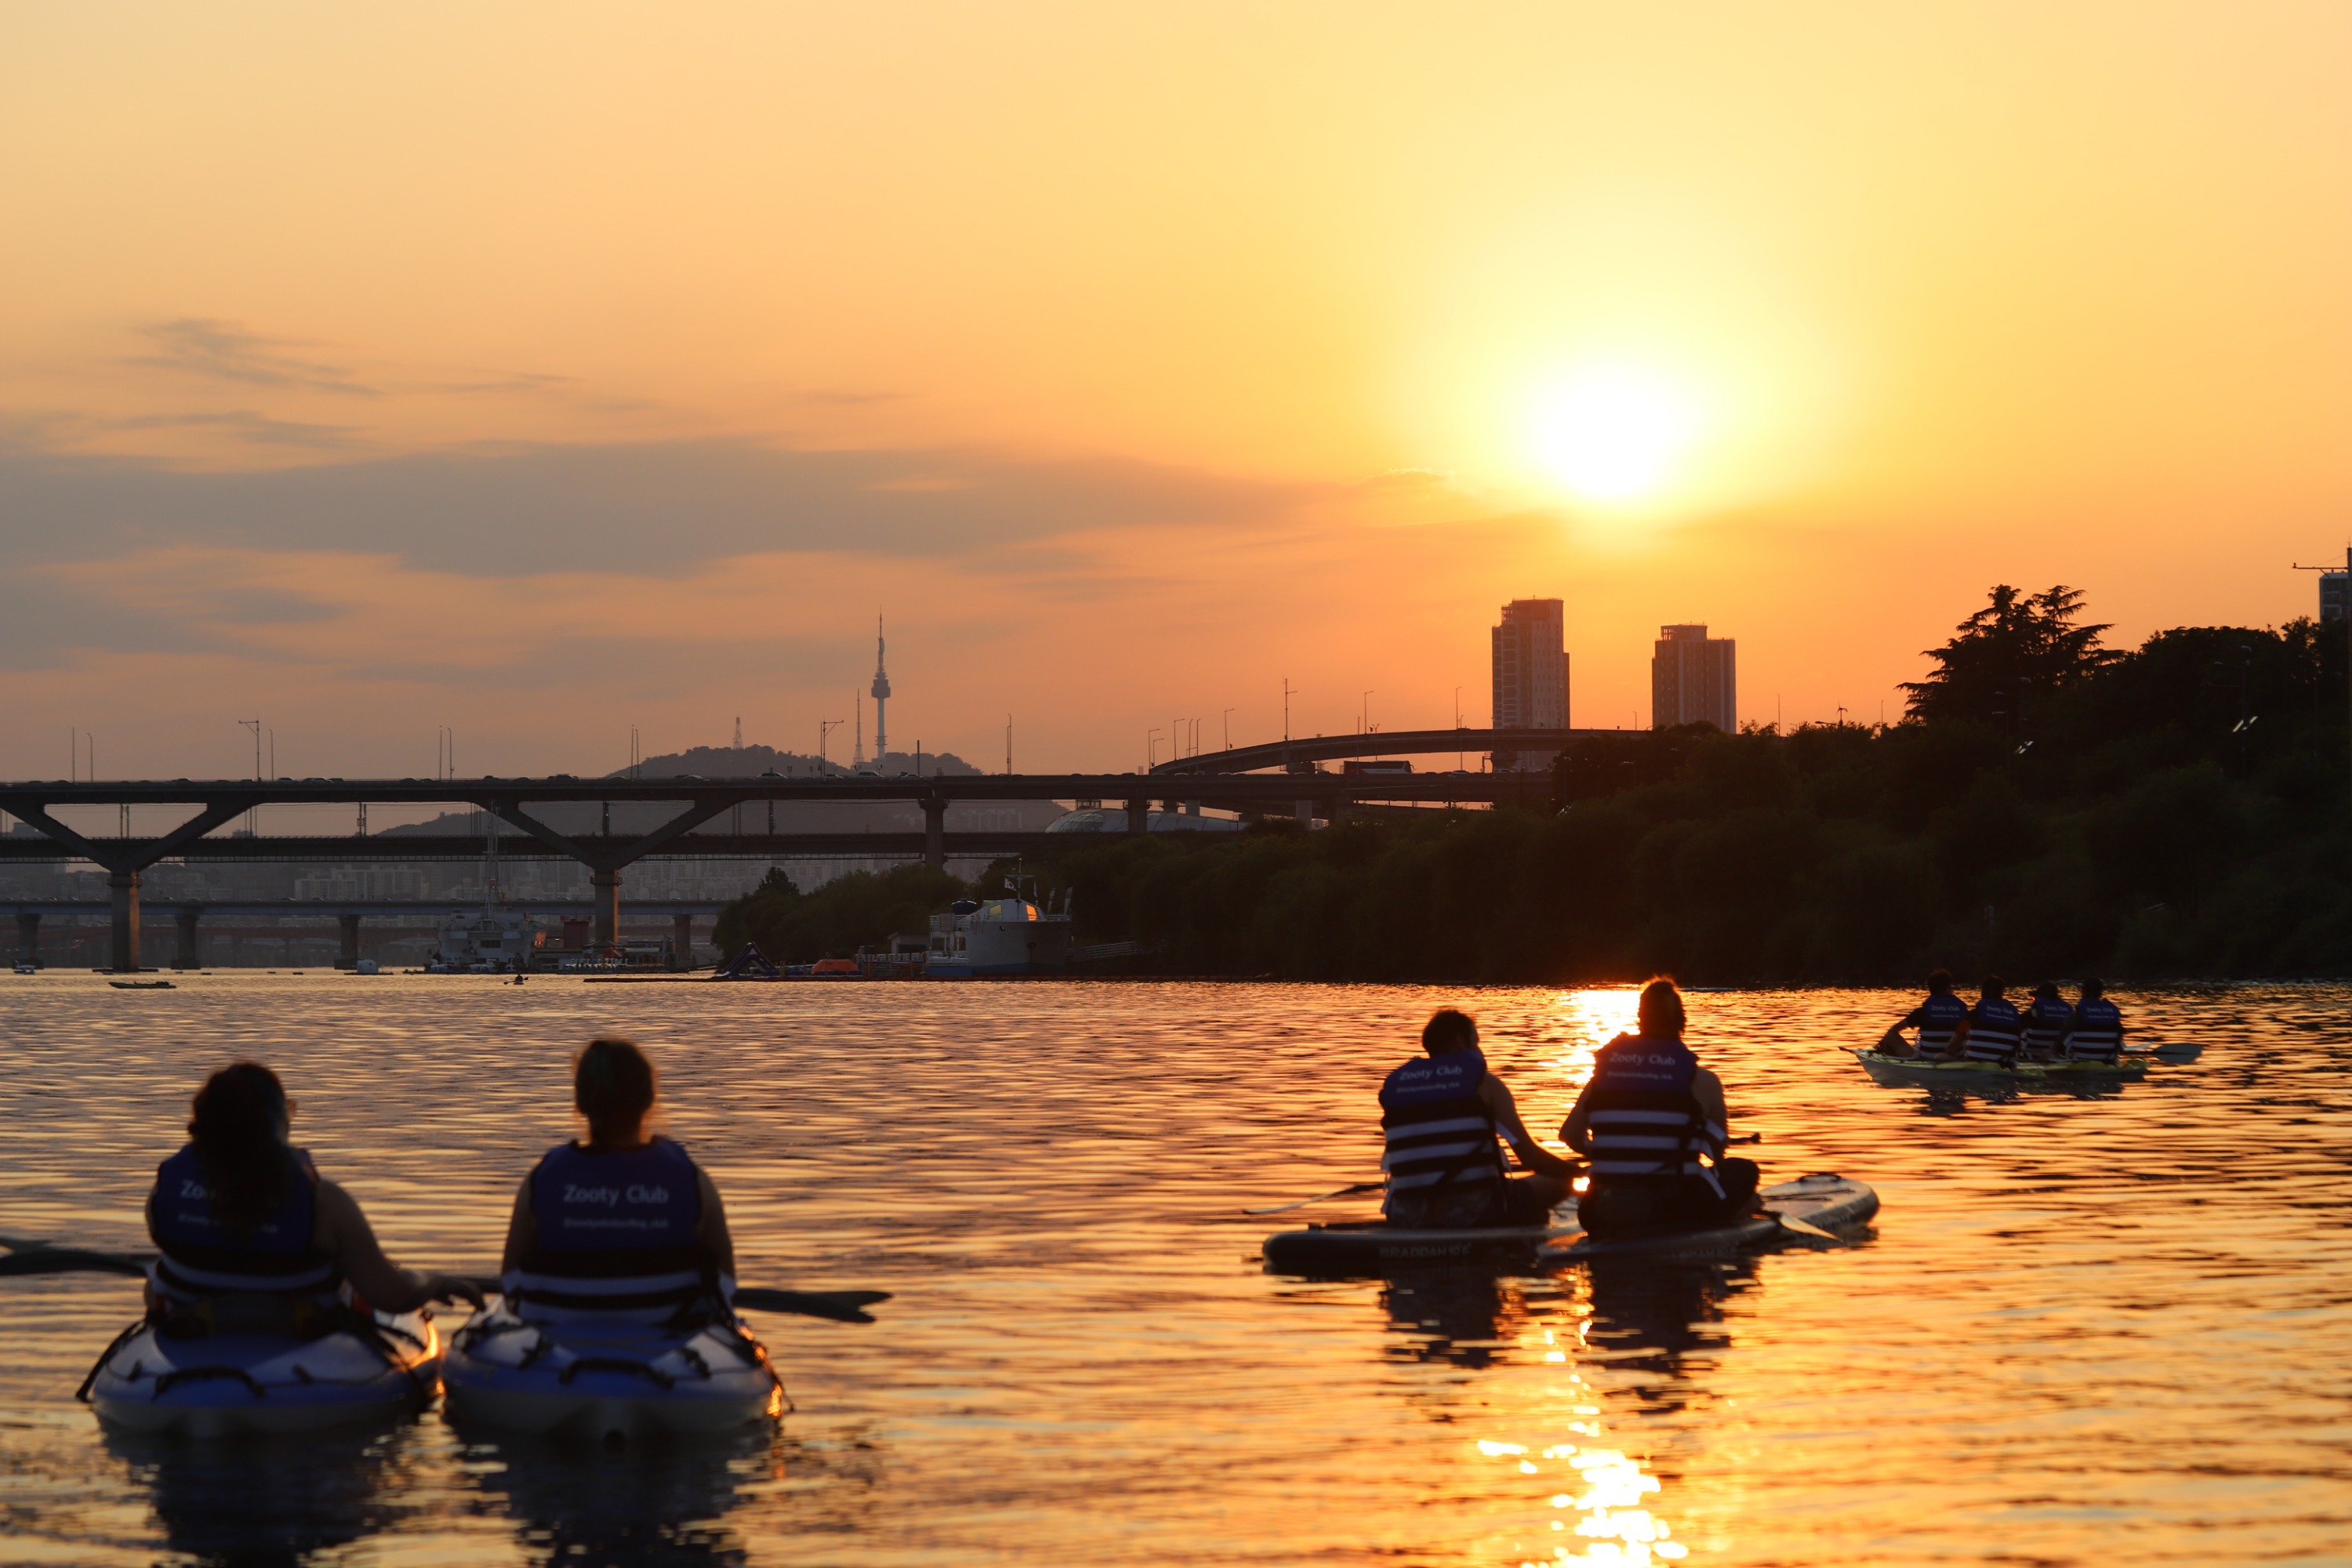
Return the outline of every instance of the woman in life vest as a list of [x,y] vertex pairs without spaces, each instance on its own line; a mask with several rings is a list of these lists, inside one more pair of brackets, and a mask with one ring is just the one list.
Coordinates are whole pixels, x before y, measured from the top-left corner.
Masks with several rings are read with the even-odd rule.
[[341,1187],[320,1175],[309,1154],[288,1142],[293,1105],[276,1074],[261,1064],[241,1060],[211,1075],[193,1100],[188,1144],[161,1165],[146,1207],[149,1230],[161,1254],[150,1271],[150,1318],[168,1333],[277,1332],[310,1336],[333,1331],[357,1308],[405,1312],[437,1299],[481,1302],[481,1292],[467,1279],[401,1269],[385,1258],[360,1206]]
[[2067,1059],[2113,1065],[2120,1059],[2124,1028],[2118,1006],[2105,997],[2102,981],[2089,978],[2082,984],[2080,1002],[2074,1006],[2069,1030]]
[[[1444,1008],[1433,1015],[1422,1032],[1424,1055],[1390,1072],[1380,1092],[1384,1138],[1385,1216],[1391,1224],[1414,1230],[1546,1226],[1552,1207],[1566,1196],[1575,1165],[1542,1148],[1524,1125],[1508,1088],[1486,1068],[1474,1019],[1457,1009]],[[1510,1178],[1496,1140],[1507,1142],[1530,1175]]]
[[1705,1227],[1745,1215],[1753,1210],[1759,1173],[1753,1161],[1724,1157],[1729,1132],[1723,1092],[1717,1075],[1701,1067],[1682,1039],[1686,1019],[1683,1001],[1672,981],[1659,977],[1643,987],[1638,1005],[1638,1034],[1615,1037],[1597,1054],[1593,1073],[1562,1126],[1561,1138],[1588,1158],[1591,1181],[1579,1205],[1579,1217],[1590,1234]]
[[619,1037],[594,1039],[574,1061],[574,1106],[586,1123],[587,1137],[558,1145],[544,1154],[518,1191],[502,1264],[504,1294],[516,1315],[541,1321],[590,1321],[677,1324],[727,1311],[735,1284],[733,1247],[719,1193],[680,1144],[648,1131],[656,1100],[656,1070],[634,1043]]
[[[1972,1016],[1969,1005],[1955,994],[1953,976],[1948,971],[1940,968],[1931,972],[1927,980],[1928,996],[1886,1031],[1874,1048],[1886,1055],[1914,1055],[1923,1060],[1956,1060],[1965,1045]],[[1902,1031],[1915,1027],[1919,1031],[1916,1052],[1906,1039]]]
[[2021,1058],[2041,1063],[2065,1059],[2064,1044],[2074,1017],[2074,1007],[2063,1000],[2055,982],[2045,981],[2037,985],[2032,1003],[2023,1012],[2023,1029],[2020,1048]]

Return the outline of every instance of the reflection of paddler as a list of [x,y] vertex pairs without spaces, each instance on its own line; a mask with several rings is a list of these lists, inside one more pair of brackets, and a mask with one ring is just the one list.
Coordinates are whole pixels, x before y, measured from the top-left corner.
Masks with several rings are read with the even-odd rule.
[[[1574,1165],[1538,1145],[1519,1117],[1511,1092],[1486,1067],[1473,1018],[1449,1007],[1434,1014],[1422,1031],[1424,1056],[1389,1073],[1380,1093],[1385,1142],[1382,1167],[1388,1182],[1384,1213],[1391,1224],[1414,1230],[1545,1225],[1552,1206],[1565,1197]],[[1506,1142],[1530,1175],[1508,1177],[1497,1140]]]
[[1631,1231],[1696,1228],[1719,1225],[1749,1214],[1754,1208],[1759,1170],[1752,1161],[1726,1158],[1727,1115],[1720,1079],[1697,1061],[1681,1037],[1686,1022],[1683,1001],[1671,980],[1655,979],[1643,988],[1638,1006],[1638,1034],[1615,1037],[1596,1055],[1593,1073],[1562,1126],[1561,1138],[1589,1157],[1592,1182],[1579,1205],[1580,1220],[1594,1237]]
[[386,1443],[382,1431],[362,1428],[279,1436],[243,1436],[234,1442],[190,1441],[181,1435],[137,1432],[108,1422],[100,1428],[106,1449],[143,1480],[167,1549],[175,1555],[211,1563],[294,1564],[385,1532],[395,1525],[399,1510],[386,1507],[386,1482],[404,1443]]

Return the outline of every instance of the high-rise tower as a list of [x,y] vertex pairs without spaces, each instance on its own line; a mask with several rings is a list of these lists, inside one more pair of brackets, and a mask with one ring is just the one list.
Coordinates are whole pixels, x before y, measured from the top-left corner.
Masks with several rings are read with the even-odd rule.
[[881,616],[877,612],[877,668],[870,690],[877,708],[875,760],[879,766],[887,753],[886,702],[892,692],[885,667],[885,645]]
[[[1491,629],[1493,693],[1492,723],[1496,730],[1562,730],[1569,726],[1569,657],[1564,648],[1564,605],[1559,599],[1515,600],[1503,607],[1499,623]],[[1548,769],[1556,752],[1499,750],[1492,754],[1496,771]]]
[[1658,729],[1705,721],[1727,734],[1738,734],[1736,683],[1736,639],[1709,637],[1706,625],[1664,625],[1654,647],[1652,712],[1652,728]]

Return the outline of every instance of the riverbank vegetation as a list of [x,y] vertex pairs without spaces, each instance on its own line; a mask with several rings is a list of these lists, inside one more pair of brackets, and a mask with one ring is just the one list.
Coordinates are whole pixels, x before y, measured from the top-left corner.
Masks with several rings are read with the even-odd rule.
[[[1072,889],[1080,942],[1152,942],[1167,972],[1327,979],[1538,982],[1624,980],[1664,970],[1695,984],[1908,982],[1937,963],[2022,980],[2098,973],[2119,978],[2338,975],[2352,972],[2352,791],[2347,785],[2346,651],[2341,626],[2174,628],[2126,651],[2106,649],[2071,589],[2028,595],[2002,586],[1932,659],[1903,723],[1720,733],[1705,725],[1591,739],[1561,756],[1546,795],[1528,807],[1344,823],[1310,834],[1274,822],[1238,836],[1162,835],[1095,842],[1029,868],[1047,889]],[[720,931],[793,931],[794,954],[914,929],[955,893],[940,875],[911,868],[797,895],[752,894]]]

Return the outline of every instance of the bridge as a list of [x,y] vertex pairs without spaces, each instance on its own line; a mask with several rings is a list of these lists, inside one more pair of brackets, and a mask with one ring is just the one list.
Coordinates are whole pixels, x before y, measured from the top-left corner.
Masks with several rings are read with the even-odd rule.
[[1340,759],[1442,754],[1496,756],[1500,772],[1512,772],[1508,759],[1523,758],[1547,770],[1557,753],[1580,740],[1627,734],[1622,730],[1496,730],[1463,729],[1360,733],[1287,740],[1178,758],[1153,767],[1153,774],[1236,774],[1266,768],[1309,769],[1315,763]]
[[[591,871],[593,938],[600,945],[617,940],[622,870],[636,860],[661,854],[703,858],[916,855],[942,868],[950,856],[993,857],[1069,844],[1068,835],[946,832],[944,816],[950,803],[1017,800],[1121,801],[1129,834],[1146,832],[1151,802],[1333,821],[1363,804],[1494,804],[1546,791],[1543,773],[1391,775],[1314,773],[1099,773],[635,779],[532,778],[222,781],[33,782],[0,784],[0,811],[15,815],[42,836],[0,838],[0,859],[88,859],[109,873],[112,967],[127,971],[140,968],[141,873],[159,861],[468,859],[483,851],[482,837],[402,834],[260,838],[221,834],[237,817],[258,807],[283,805],[424,805],[476,807],[519,832],[520,839],[496,839],[500,856],[572,859]],[[744,835],[697,831],[731,808],[770,802],[914,803],[926,817],[921,835],[883,833]],[[149,836],[86,834],[58,820],[55,811],[92,806],[189,808],[192,815],[164,833]],[[562,833],[525,808],[548,803],[597,804],[606,807],[601,833]],[[610,804],[658,802],[679,808],[651,832],[613,834]]]

